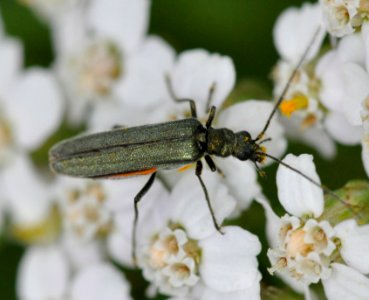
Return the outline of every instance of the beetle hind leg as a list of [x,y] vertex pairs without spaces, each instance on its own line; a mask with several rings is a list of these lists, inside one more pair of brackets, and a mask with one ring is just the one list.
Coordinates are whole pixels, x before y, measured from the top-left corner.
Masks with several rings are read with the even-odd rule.
[[154,181],[156,174],[156,172],[154,172],[144,186],[135,197],[134,200],[134,219],[132,231],[132,251],[131,256],[132,254],[132,260],[135,266],[137,265],[137,258],[136,254],[137,242],[137,228],[139,215],[138,204],[144,195],[148,192],[152,185]]

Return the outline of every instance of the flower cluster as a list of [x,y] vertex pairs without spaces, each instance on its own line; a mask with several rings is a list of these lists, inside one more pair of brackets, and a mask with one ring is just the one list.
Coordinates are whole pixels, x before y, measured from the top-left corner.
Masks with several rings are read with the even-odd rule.
[[[259,199],[267,211],[270,244],[274,247],[268,250],[268,256],[272,265],[270,272],[279,274],[296,289],[309,294],[308,287],[314,283],[322,282],[326,294],[329,299],[350,298],[360,299],[363,295],[369,295],[369,280],[366,276],[369,272],[369,265],[365,255],[369,240],[369,225],[358,226],[356,219],[346,219],[333,226],[329,219],[323,218],[324,202],[322,190],[306,181],[301,181],[297,174],[280,166],[277,173],[277,180],[279,200],[288,213],[281,218],[277,217],[265,199]],[[290,154],[283,161],[302,171],[318,182],[320,182],[310,155],[294,156]]]
[[[278,97],[286,83],[291,72],[304,49],[310,48],[301,68],[295,75],[280,107],[282,114],[288,118],[283,118],[289,136],[305,142],[314,147],[324,156],[328,158],[334,157],[336,150],[335,142],[346,145],[353,145],[362,144],[364,166],[368,166],[366,139],[367,135],[366,122],[369,87],[367,35],[367,17],[368,1],[327,1],[323,0],[315,4],[304,4],[301,9],[293,8],[288,9],[278,18],[274,32],[274,38],[277,49],[282,58],[275,68],[273,74],[275,84],[274,95]],[[322,41],[328,32],[332,37],[331,47],[322,47]],[[314,35],[314,43],[309,46]]]
[[[256,230],[259,234],[266,229],[271,248],[266,252],[271,265],[260,265],[280,277],[295,290],[311,297],[311,286],[321,281],[328,299],[369,299],[369,263],[367,256],[369,241],[369,221],[366,216],[358,221],[346,201],[336,197],[344,212],[338,221],[329,217],[330,209],[325,206],[322,187],[310,155],[288,156],[282,161],[277,174],[278,197],[287,214],[280,218],[273,211],[258,180],[263,168],[276,161],[287,151],[287,137],[296,138],[316,148],[324,158],[333,158],[338,144],[361,145],[364,166],[369,175],[369,1],[322,0],[316,4],[306,3],[300,8],[289,8],[280,15],[274,27],[274,42],[281,57],[272,72],[274,83],[273,93],[276,99],[282,97],[279,108],[269,99],[259,99],[239,93],[235,65],[231,57],[198,48],[178,52],[163,37],[149,33],[151,0],[29,0],[20,2],[35,13],[49,29],[54,55],[49,67],[23,66],[25,58],[22,41],[8,35],[0,19],[0,235],[24,247],[17,272],[16,295],[21,300],[74,299],[129,299],[144,285],[149,287],[137,293],[148,298],[182,300],[261,299],[268,287],[263,283],[258,259],[262,245],[254,231],[244,228],[246,214],[253,215],[253,199],[263,205],[267,218],[266,225]],[[69,136],[107,130],[116,126],[121,128],[183,119],[191,116],[190,105],[177,99],[194,99],[198,121],[207,122],[211,105],[217,108],[212,126],[237,132],[246,131],[257,141],[265,156],[264,162],[240,161],[233,157],[212,157],[219,172],[202,171],[201,177],[206,187],[206,194],[196,175],[194,164],[158,173],[150,189],[139,202],[139,220],[135,229],[134,199],[147,181],[146,175],[120,181],[67,178],[51,173],[47,165],[47,152],[53,143]],[[142,276],[137,289],[130,270],[138,267]],[[329,33],[331,37],[330,45],[324,41]],[[222,229],[215,229],[214,218]],[[277,108],[280,113],[269,119]],[[260,134],[268,123],[267,132]],[[214,216],[208,211],[211,204]]]

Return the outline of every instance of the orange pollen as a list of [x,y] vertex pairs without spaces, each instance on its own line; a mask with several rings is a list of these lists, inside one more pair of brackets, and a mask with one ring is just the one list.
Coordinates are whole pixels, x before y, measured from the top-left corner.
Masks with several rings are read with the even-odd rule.
[[310,128],[311,127],[316,124],[317,120],[318,120],[316,116],[317,115],[315,115],[311,113],[311,114],[306,115],[306,117],[302,120],[301,124],[301,128],[304,129]]
[[294,97],[290,99],[287,99],[283,100],[280,106],[280,109],[283,115],[290,117],[292,113],[298,110],[306,109],[308,106],[308,98],[301,94],[299,94]]

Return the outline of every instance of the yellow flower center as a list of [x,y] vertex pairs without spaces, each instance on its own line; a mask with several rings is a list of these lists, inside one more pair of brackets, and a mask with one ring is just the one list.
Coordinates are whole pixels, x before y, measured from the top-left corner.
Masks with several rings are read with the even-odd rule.
[[286,116],[290,117],[292,113],[298,110],[306,109],[308,106],[308,98],[304,95],[300,94],[296,94],[293,98],[283,100],[280,106],[281,113]]
[[82,55],[77,63],[77,68],[79,68],[79,87],[83,93],[92,94],[100,96],[105,96],[109,95],[114,84],[121,75],[122,73],[122,57],[115,45],[108,42],[99,42],[89,46]]
[[306,257],[309,252],[313,251],[313,246],[314,245],[305,243],[304,239],[305,235],[305,230],[304,232],[301,228],[292,233],[289,241],[286,247],[287,252],[290,257],[294,258],[299,254]]

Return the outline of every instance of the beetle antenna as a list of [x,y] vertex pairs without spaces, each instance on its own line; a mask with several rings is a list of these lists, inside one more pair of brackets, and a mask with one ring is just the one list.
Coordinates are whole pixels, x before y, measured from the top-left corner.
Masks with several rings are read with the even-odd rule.
[[258,135],[255,140],[256,141],[260,140],[264,135],[268,128],[273,117],[287,93],[293,80],[301,66],[305,60],[312,47],[312,46],[317,38],[321,29],[322,28],[318,27],[313,36],[308,46],[305,50],[303,54],[297,64],[290,76],[288,81],[285,86],[274,107],[268,118],[266,123],[263,129]]
[[275,161],[281,165],[300,175],[313,184],[318,187],[322,189],[324,193],[328,194],[333,197],[350,210],[355,216],[360,217],[358,213],[354,211],[351,205],[340,197],[333,191],[332,190],[313,179],[299,170],[284,162],[280,159],[269,154],[264,152],[256,152],[256,154],[264,156],[269,158]]
[[265,139],[264,139],[259,142],[258,144],[260,145],[266,142],[268,142],[272,140],[272,138],[270,137]]

